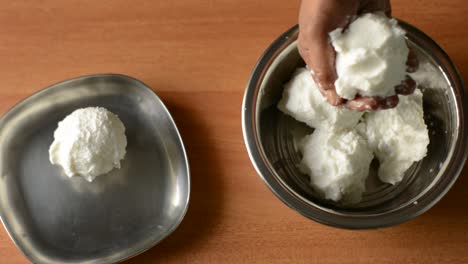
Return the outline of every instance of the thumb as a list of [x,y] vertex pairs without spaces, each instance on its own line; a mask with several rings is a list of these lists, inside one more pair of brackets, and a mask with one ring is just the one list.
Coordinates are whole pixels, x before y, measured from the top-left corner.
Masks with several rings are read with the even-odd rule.
[[311,74],[321,93],[327,100],[330,104],[336,106],[344,104],[345,100],[336,93],[334,83],[337,77],[335,67],[335,52],[332,46],[329,42],[328,37],[321,40],[319,39],[309,40],[300,35],[298,41],[298,48],[299,52],[306,63],[307,64]]
[[328,39],[328,35],[313,39],[308,39],[308,37],[300,34],[298,41],[298,49],[300,54],[306,63],[311,73],[313,78],[321,90],[335,90],[334,83],[337,77],[335,67],[335,52]]

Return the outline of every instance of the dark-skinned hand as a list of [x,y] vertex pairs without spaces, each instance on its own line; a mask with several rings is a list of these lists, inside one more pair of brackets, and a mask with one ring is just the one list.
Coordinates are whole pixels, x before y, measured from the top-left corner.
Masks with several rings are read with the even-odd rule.
[[[299,52],[311,71],[313,79],[317,84],[323,96],[327,99],[329,103],[335,106],[344,105],[350,109],[358,111],[370,111],[395,107],[398,103],[398,95],[391,96],[386,98],[375,96],[373,97],[357,95],[353,100],[347,100],[340,97],[336,92],[334,83],[337,78],[335,67],[335,52],[328,35],[330,32],[339,27],[344,28],[354,19],[361,14],[380,11],[384,12],[387,16],[391,16],[391,8],[389,0],[302,0],[299,15],[299,29],[298,46]],[[404,81],[395,88],[396,94],[412,94],[417,84],[408,76]],[[417,69],[418,61],[413,51],[410,48],[407,64],[407,72],[413,72]]]

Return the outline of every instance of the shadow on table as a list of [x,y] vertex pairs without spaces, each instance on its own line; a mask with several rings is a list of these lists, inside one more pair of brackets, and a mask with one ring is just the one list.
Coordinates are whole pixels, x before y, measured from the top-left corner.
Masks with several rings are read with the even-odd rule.
[[182,104],[177,104],[174,98],[178,95],[167,94],[164,98],[164,102],[171,113],[177,125],[187,151],[190,166],[191,178],[191,190],[189,207],[186,215],[179,227],[168,237],[152,248],[140,255],[130,259],[125,263],[147,262],[149,261],[164,262],[176,256],[178,257],[182,254],[196,251],[210,235],[213,229],[220,221],[219,219],[223,204],[223,199],[221,175],[221,165],[215,147],[215,143],[206,123],[203,122],[202,118]]
[[[412,233],[415,236],[425,237],[427,239],[435,239],[440,236],[444,236],[456,238],[462,235],[468,226],[468,210],[466,210],[466,193],[468,189],[468,167],[466,164],[456,182],[448,192],[435,206],[431,208],[425,213],[408,222],[393,228]],[[467,239],[466,235],[463,236]],[[432,242],[437,243],[437,241]]]

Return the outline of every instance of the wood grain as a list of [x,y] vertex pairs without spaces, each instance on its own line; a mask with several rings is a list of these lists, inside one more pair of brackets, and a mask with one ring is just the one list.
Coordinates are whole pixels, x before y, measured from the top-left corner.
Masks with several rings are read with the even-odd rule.
[[[151,86],[167,104],[179,127],[187,148],[191,165],[193,186],[190,207],[185,220],[172,236],[140,256],[130,259],[128,263],[468,263],[468,212],[466,202],[466,191],[468,187],[468,171],[465,169],[457,182],[444,199],[428,212],[414,220],[396,227],[371,231],[347,231],[324,226],[306,219],[280,202],[260,180],[249,161],[243,142],[240,123],[241,103],[245,85],[253,67],[265,48],[281,33],[297,22],[298,1],[270,0],[235,0],[136,1],[118,0],[96,1],[86,0],[2,1],[0,7],[0,113],[4,113],[17,102],[44,87],[64,79],[92,73],[122,73],[139,79]],[[453,59],[464,78],[468,80],[468,28],[465,23],[468,12],[468,2],[461,0],[418,0],[412,1],[394,0],[392,14],[413,24],[435,39]],[[0,263],[27,263],[27,259],[17,250],[5,231],[0,229]]]

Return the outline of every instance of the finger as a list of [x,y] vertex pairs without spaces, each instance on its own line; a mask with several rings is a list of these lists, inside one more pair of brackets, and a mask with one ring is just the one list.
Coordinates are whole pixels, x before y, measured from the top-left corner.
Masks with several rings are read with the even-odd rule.
[[394,96],[390,96],[381,101],[380,106],[381,109],[386,109],[393,108],[397,106],[399,102],[399,99],[398,95],[392,95]]
[[364,0],[363,2],[362,0],[359,9],[359,14],[368,13],[372,13],[380,11],[385,13],[386,16],[391,17],[391,8],[390,1],[388,0]]
[[335,89],[324,90],[319,88],[319,90],[321,93],[327,100],[330,104],[334,106],[338,106],[343,104],[347,101],[346,100],[342,98],[337,94]]
[[397,94],[408,95],[412,94],[415,90],[417,84],[416,83],[411,77],[407,75],[405,80],[403,80],[401,84],[395,87],[395,91]]
[[374,111],[378,109],[379,109],[382,99],[379,97],[358,96],[357,96],[356,98],[346,103],[346,107],[351,110],[363,112],[361,111]]
[[407,72],[411,73],[416,72],[419,66],[419,59],[418,59],[416,51],[411,47],[409,47],[409,50],[408,57],[406,65],[407,65]]
[[327,90],[333,90],[336,95],[334,83],[337,77],[335,66],[335,60],[336,54],[331,44],[327,41],[328,42],[324,43],[325,47],[322,49],[322,53],[318,53],[318,59],[311,63],[312,66],[311,71],[312,76],[318,85],[320,89]]
[[334,62],[335,60],[335,53],[333,48],[328,41],[327,37],[321,37],[321,39],[315,39],[313,42],[306,39],[309,37],[304,37],[300,35],[298,42],[298,49],[300,54],[308,66],[312,76],[315,81],[319,87],[324,90],[334,89],[334,83],[337,77],[336,74]]
[[360,1],[356,0],[350,1],[331,1],[327,0],[307,1],[303,0],[299,12],[299,26],[298,49],[300,54],[308,66],[316,83],[324,90],[334,89],[334,81],[337,79],[335,67],[335,52],[329,40],[329,32],[335,29],[346,25],[351,17],[356,14],[358,7]]

